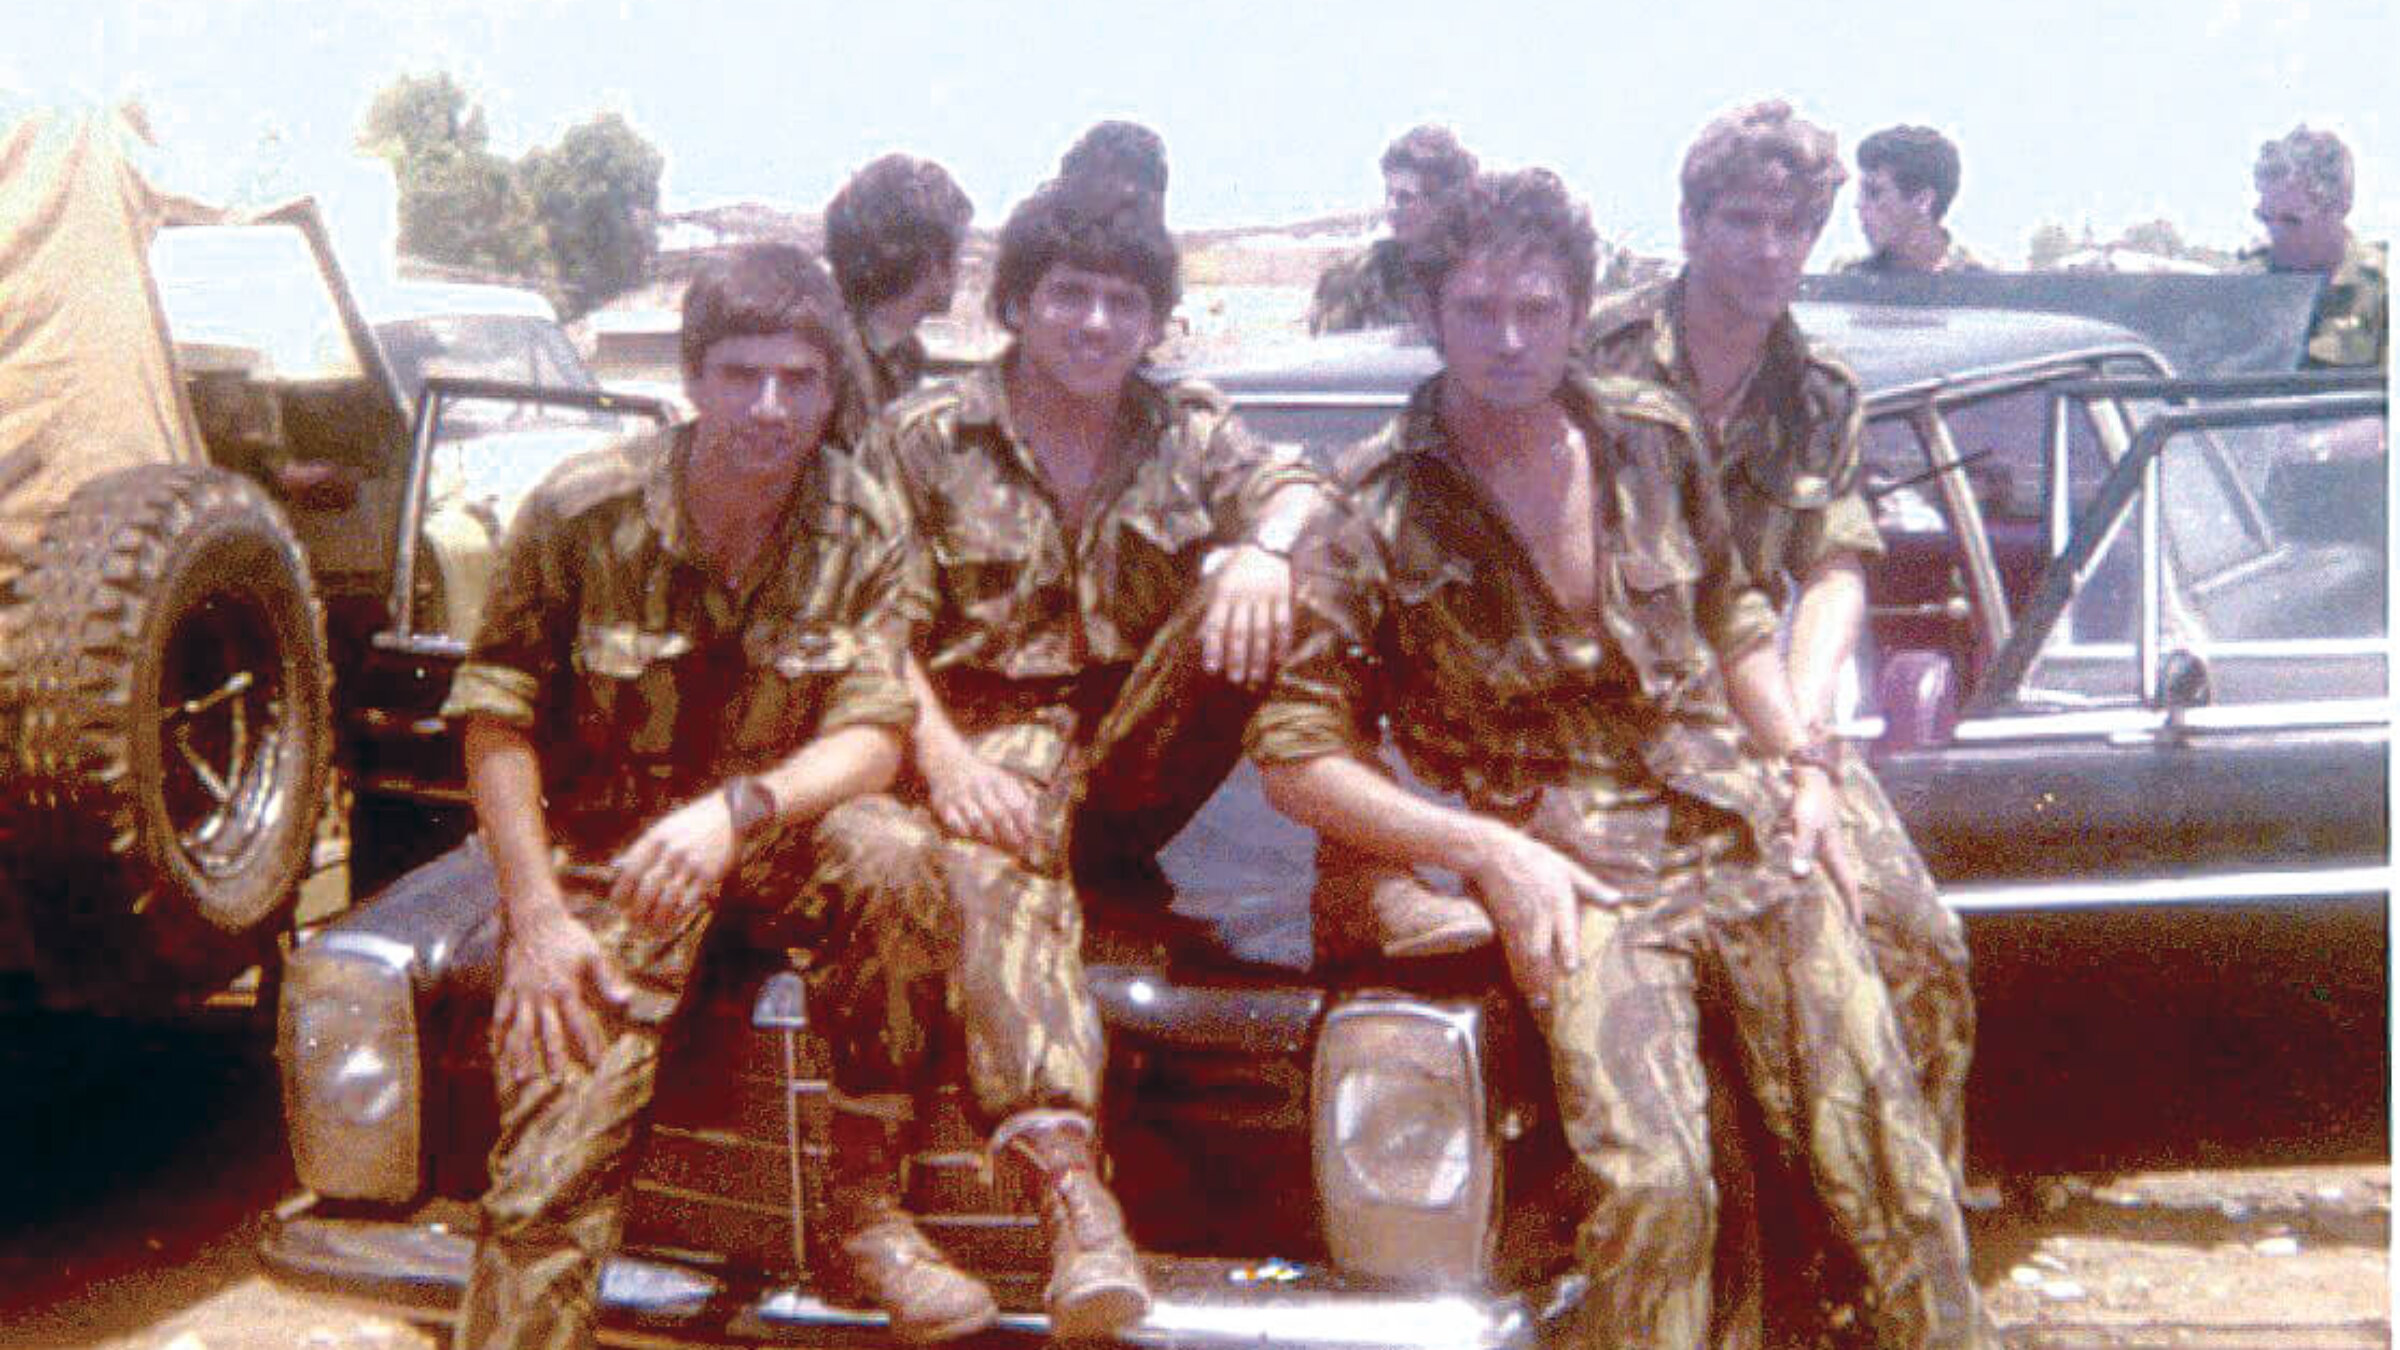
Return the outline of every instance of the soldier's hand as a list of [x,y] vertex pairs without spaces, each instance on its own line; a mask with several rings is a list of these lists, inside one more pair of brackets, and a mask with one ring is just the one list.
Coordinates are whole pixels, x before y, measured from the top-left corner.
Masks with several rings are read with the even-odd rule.
[[548,910],[542,918],[515,917],[505,941],[500,982],[495,1001],[492,1040],[495,1071],[503,1083],[524,1083],[541,1077],[560,1078],[597,1063],[608,1044],[601,1009],[625,1003],[632,990],[590,931],[562,909]]
[[1786,824],[1791,850],[1791,870],[1794,876],[1806,876],[1819,861],[1824,863],[1837,892],[1855,920],[1857,914],[1853,871],[1838,828],[1838,797],[1830,774],[1809,765],[1797,772]]
[[1497,825],[1490,844],[1467,877],[1491,914],[1514,979],[1537,1013],[1546,1013],[1551,991],[1559,980],[1576,969],[1580,961],[1580,905],[1586,901],[1604,905],[1618,903],[1623,897],[1565,854],[1517,830]]
[[687,803],[650,824],[614,861],[616,875],[608,896],[636,926],[656,935],[667,935],[692,922],[715,897],[736,860],[738,846],[728,804],[720,793],[712,792]]
[[1213,593],[1200,632],[1203,668],[1245,687],[1257,687],[1272,675],[1291,646],[1293,615],[1290,561],[1251,544],[1233,548],[1213,577]]
[[920,756],[920,765],[937,819],[952,833],[996,847],[1024,860],[1034,858],[1041,837],[1039,795],[1034,785],[1023,776],[986,759],[962,743],[955,751]]

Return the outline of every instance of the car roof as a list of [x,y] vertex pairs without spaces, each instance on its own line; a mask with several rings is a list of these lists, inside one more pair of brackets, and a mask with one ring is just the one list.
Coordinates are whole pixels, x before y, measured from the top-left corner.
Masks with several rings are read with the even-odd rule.
[[[1809,338],[1837,353],[1855,372],[1869,397],[1946,381],[1966,379],[2035,363],[2110,355],[2144,356],[2167,368],[2150,344],[2127,328],[2075,316],[2025,311],[1915,308],[1803,302],[1792,309]],[[1281,343],[1250,349],[1228,360],[1174,372],[1204,379],[1233,397],[1282,394],[1390,393],[1406,389],[1439,370],[1439,358],[1431,347],[1398,328]]]
[[558,317],[553,304],[537,291],[494,284],[414,280],[392,282],[361,290],[360,303],[371,323],[378,324],[452,315],[535,317],[556,322]]

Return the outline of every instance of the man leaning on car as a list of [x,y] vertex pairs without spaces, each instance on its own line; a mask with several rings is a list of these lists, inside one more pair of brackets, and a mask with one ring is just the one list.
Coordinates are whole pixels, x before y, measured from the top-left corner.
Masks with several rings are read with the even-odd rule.
[[2388,246],[2359,240],[2346,225],[2354,195],[2354,167],[2348,147],[2333,133],[2301,127],[2262,146],[2253,173],[2258,196],[2255,215],[2268,234],[2267,242],[2242,252],[2237,265],[2247,271],[2312,272],[2325,276],[2299,363],[2304,367],[2382,367],[2388,349]]
[[[536,489],[519,513],[487,611],[444,710],[464,723],[468,784],[481,836],[425,870],[448,869],[448,884],[492,888],[503,929],[491,1036],[501,1124],[456,1342],[463,1347],[591,1345],[598,1268],[618,1241],[635,1140],[656,1084],[663,1030],[682,1000],[704,938],[717,929],[762,949],[814,948],[838,1099],[883,1094],[941,1007],[946,915],[898,913],[883,851],[897,803],[872,794],[893,780],[915,706],[901,670],[900,594],[913,548],[897,501],[830,446],[859,430],[865,411],[848,319],[820,262],[796,246],[755,244],[707,265],[685,294],[681,346],[693,421],[569,460]],[[890,1311],[896,1332],[918,1340],[973,1331],[995,1315],[989,1291],[946,1263],[897,1208],[889,1146],[854,1130],[836,1136],[833,1235],[860,1293]]]
[[[1592,1196],[1574,1245],[1588,1286],[1571,1327],[1578,1345],[1700,1346],[1708,1339],[1715,1223],[1706,1083],[1699,1054],[1700,988],[1722,986],[1756,1103],[1784,1146],[1807,1161],[1836,1227],[1872,1286],[1869,1315],[1880,1345],[1976,1345],[1980,1319],[1960,1212],[1880,986],[1849,917],[1808,861],[1833,812],[1832,782],[1793,714],[1765,598],[1750,584],[1688,410],[1656,385],[1587,375],[1570,357],[1588,303],[1596,240],[1587,214],[1547,171],[1479,176],[1446,197],[1409,257],[1444,365],[1389,427],[1345,456],[1346,511],[1302,548],[1295,646],[1248,735],[1271,802],[1303,824],[1389,863],[1454,870],[1491,912],[1515,987],[1546,1039],[1563,1125]],[[1397,785],[1376,766],[1384,720],[1418,779],[1465,802],[1453,808]],[[1735,714],[1773,764],[1747,758],[1735,737]]]

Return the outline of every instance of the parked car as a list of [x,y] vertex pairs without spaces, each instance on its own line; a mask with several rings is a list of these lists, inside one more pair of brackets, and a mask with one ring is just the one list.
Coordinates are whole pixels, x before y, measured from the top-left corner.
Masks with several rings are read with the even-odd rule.
[[[2190,1118],[2160,1060],[2200,1060],[2212,1094],[2298,1088],[2308,1107],[2358,1094],[2379,1129],[2388,1076],[2383,932],[2388,902],[2387,412],[2382,388],[2281,379],[2189,383],[2124,329],[2054,316],[1803,306],[1802,326],[1845,351],[1868,390],[1868,464],[1889,551],[1870,568],[1870,629],[1844,730],[1867,747],[1970,929],[1985,1020],[1972,1117],[1981,1169],[2109,1165],[2177,1140],[2120,1128],[2138,1113]],[[1321,965],[1308,934],[1311,841],[1268,809],[1245,768],[1166,851],[1174,922],[1092,887],[1086,956],[1111,1037],[1104,1138],[1159,1300],[1129,1344],[1478,1347],[1537,1344],[1574,1289],[1564,1276],[1576,1209],[1545,1062],[1491,953],[1409,964]],[[299,946],[290,961],[278,1039],[291,1151],[306,1195],[279,1210],[262,1246],[271,1269],[440,1318],[460,1296],[495,1121],[486,1045],[497,926],[426,868]],[[688,1011],[653,1114],[621,1252],[601,1283],[606,1326],[642,1341],[876,1344],[882,1318],[821,1295],[827,1092],[801,981],[779,957],[721,967]],[[996,1190],[953,1087],[941,1087],[906,1180],[909,1203],[944,1248],[994,1280],[1006,1309],[996,1337],[1041,1335],[1038,1227],[1023,1197]],[[1428,351],[1372,338],[1325,341],[1210,373],[1257,430],[1322,456],[1388,418],[1436,363]],[[447,814],[448,831],[415,834],[430,851],[464,831],[458,782],[422,768],[359,788]],[[417,700],[389,711],[434,743],[433,709],[456,644],[390,642],[415,658]],[[2078,1078],[2072,1067],[2093,1047],[2112,1057]]]

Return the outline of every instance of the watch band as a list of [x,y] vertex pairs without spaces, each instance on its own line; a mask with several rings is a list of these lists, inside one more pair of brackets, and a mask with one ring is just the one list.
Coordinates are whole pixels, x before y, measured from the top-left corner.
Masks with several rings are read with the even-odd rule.
[[743,774],[726,779],[720,790],[727,806],[736,843],[744,842],[761,826],[773,818],[778,808],[772,794],[755,776]]
[[1267,553],[1288,559],[1306,528],[1309,518],[1307,513],[1287,511],[1277,516],[1271,516],[1260,523],[1247,542]]

